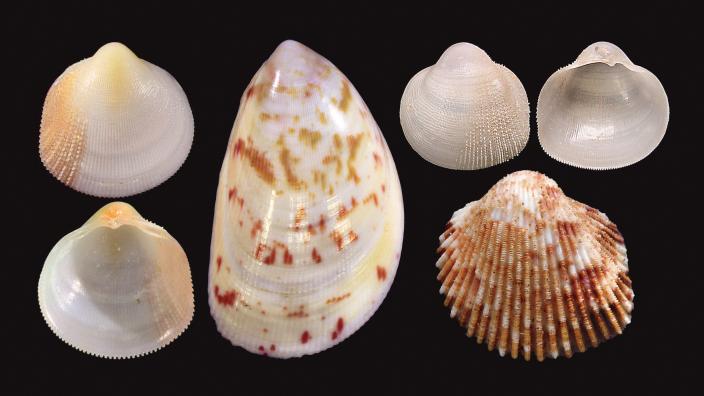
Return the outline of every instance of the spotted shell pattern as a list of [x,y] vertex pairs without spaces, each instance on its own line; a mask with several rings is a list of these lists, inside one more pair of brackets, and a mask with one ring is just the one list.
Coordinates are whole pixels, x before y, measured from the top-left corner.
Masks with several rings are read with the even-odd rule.
[[326,349],[351,335],[375,312],[389,290],[399,261],[403,231],[403,205],[399,181],[393,160],[381,132],[363,101],[347,78],[329,61],[297,42],[287,41],[280,45],[252,79],[242,98],[220,175],[212,237],[209,289],[211,312],[222,335],[250,352],[281,358],[296,357]]
[[467,335],[476,337],[478,343],[486,343],[489,350],[497,349],[502,356],[507,352],[515,359],[521,354],[527,361],[534,357],[541,361],[546,357],[571,356],[621,333],[630,320],[634,294],[632,290],[624,241],[616,226],[601,212],[566,196],[554,181],[537,172],[521,171],[505,176],[482,199],[470,203],[453,214],[447,229],[440,237],[439,279],[442,284],[440,291],[452,314],[467,331]]

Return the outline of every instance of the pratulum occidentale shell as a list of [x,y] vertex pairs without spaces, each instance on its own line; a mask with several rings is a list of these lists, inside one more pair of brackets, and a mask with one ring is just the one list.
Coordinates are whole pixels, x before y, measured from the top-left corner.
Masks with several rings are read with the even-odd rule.
[[541,146],[548,155],[561,162],[581,168],[600,170],[624,167],[642,160],[656,148],[665,134],[669,117],[669,105],[665,90],[655,75],[644,68],[633,64],[621,49],[611,43],[597,42],[586,48],[573,63],[557,71],[547,80],[540,93],[537,108],[538,135]]
[[316,353],[342,341],[364,324],[381,304],[393,281],[400,255],[403,233],[403,202],[395,165],[382,134],[365,104],[348,79],[329,61],[297,42],[285,40],[255,74],[242,97],[220,175],[214,219],[209,280],[209,300],[212,314],[222,335],[234,344],[254,353],[283,358]]
[[38,296],[41,313],[51,329],[62,341],[83,352],[105,358],[128,358],[140,356],[160,349],[175,339],[188,327],[194,312],[193,290],[187,257],[178,242],[162,228],[144,219],[129,204],[114,202],[103,207],[81,227],[65,236],[54,246],[46,260],[39,279]]
[[78,191],[98,197],[122,197],[137,194],[155,187],[173,175],[186,159],[192,143],[194,130],[193,118],[187,98],[177,81],[166,71],[137,57],[121,43],[109,43],[100,48],[93,56],[68,67],[51,86],[45,101],[41,120],[39,152],[41,160],[48,171],[61,182]]
[[486,343],[490,351],[497,348],[502,356],[507,352],[514,358],[522,355],[528,361],[534,355],[540,362],[546,357],[571,356],[621,333],[630,321],[633,297],[624,241],[616,226],[601,212],[565,196],[554,181],[537,172],[521,171],[510,174],[497,183],[484,197],[455,212],[440,239],[439,279],[442,284],[440,291],[445,297],[445,304],[462,326],[467,327],[467,335],[476,337],[478,343]]
[[529,137],[529,106],[526,93],[518,78],[507,68],[492,61],[486,53],[476,46],[468,43],[459,43],[451,46],[444,52],[436,64],[419,71],[409,82],[402,96],[400,108],[400,120],[406,139],[415,151],[429,162],[445,168],[467,170],[486,168],[506,161],[518,155],[524,149]]

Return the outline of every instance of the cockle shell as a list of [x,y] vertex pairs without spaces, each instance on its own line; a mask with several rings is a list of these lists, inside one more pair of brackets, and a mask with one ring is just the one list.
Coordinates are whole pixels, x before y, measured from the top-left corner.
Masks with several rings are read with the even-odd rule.
[[621,333],[630,320],[633,296],[624,241],[616,226],[601,212],[565,196],[554,181],[537,172],[519,171],[504,177],[482,199],[470,203],[454,213],[446,231],[440,237],[439,279],[442,283],[440,292],[446,296],[445,305],[451,307],[451,315],[467,328],[467,336],[476,336],[478,343],[487,343],[489,351],[497,348],[502,356],[508,351],[514,359],[520,354],[528,361],[533,354],[540,362],[546,357],[571,356],[574,352],[597,346],[599,342]]
[[524,149],[529,137],[529,106],[526,93],[520,81],[509,69],[492,61],[486,53],[476,46],[468,43],[459,43],[451,46],[444,52],[436,64],[420,71],[410,80],[403,93],[400,109],[400,120],[406,138],[414,150],[426,160],[441,167],[466,170],[486,168],[506,161],[518,155]]
[[377,309],[390,288],[399,261],[403,232],[403,205],[399,181],[393,160],[381,132],[363,101],[347,78],[329,61],[296,41],[284,41],[254,76],[241,100],[219,179],[214,219],[209,280],[209,300],[212,314],[222,335],[250,352],[284,358],[316,353],[342,341],[363,325]]
[[38,294],[41,312],[52,331],[61,339],[73,347],[86,353],[107,358],[130,358],[153,352],[174,340],[188,327],[194,312],[193,290],[187,257],[178,242],[162,228],[143,219],[130,204],[114,202],[103,207],[80,228],[68,234],[55,245],[46,260],[39,279]]
[[586,48],[573,63],[557,71],[547,80],[540,93],[537,108],[538,135],[541,146],[548,155],[559,161],[576,167],[599,170],[621,168],[642,160],[656,148],[665,134],[669,117],[669,105],[665,90],[655,75],[644,68],[633,64],[621,49],[611,43],[597,42]]
[[47,170],[60,181],[73,189],[90,195],[104,197],[122,197],[137,194],[155,187],[173,175],[185,161],[193,141],[194,121],[188,101],[180,85],[168,72],[138,57],[122,44],[110,43],[100,48],[95,55],[70,66],[52,85],[45,100],[40,129],[39,155]]

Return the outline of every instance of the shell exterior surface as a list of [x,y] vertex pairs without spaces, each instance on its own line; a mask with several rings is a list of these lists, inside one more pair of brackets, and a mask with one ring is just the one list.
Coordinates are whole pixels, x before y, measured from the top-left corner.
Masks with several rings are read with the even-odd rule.
[[529,137],[529,106],[526,93],[520,81],[509,69],[492,61],[484,51],[470,43],[458,43],[448,48],[436,64],[420,71],[409,81],[402,96],[400,110],[400,120],[406,139],[415,151],[429,162],[445,168],[467,170],[486,168],[506,161],[518,155],[524,149]]
[[598,42],[587,47],[573,63],[557,71],[547,80],[540,93],[537,108],[538,135],[540,143],[547,154],[559,161],[576,167],[599,170],[620,168],[637,162],[649,155],[658,145],[664,136],[669,118],[669,105],[665,90],[655,75],[642,67],[633,64],[621,49],[611,43]]
[[137,194],[157,186],[173,175],[184,162],[190,150],[194,132],[193,116],[186,96],[179,84],[168,72],[138,57],[122,44],[110,43],[100,48],[95,55],[70,66],[52,85],[45,101],[41,120],[39,152],[43,164],[52,175],[71,188],[90,195],[104,197],[122,197]]
[[194,312],[194,299],[188,260],[180,244],[162,228],[145,220],[129,204],[114,202],[102,208],[80,228],[68,234],[55,245],[46,260],[39,279],[38,295],[41,312],[52,331],[61,339],[73,347],[86,353],[107,358],[130,358],[153,352],[173,341],[188,327]]
[[345,339],[365,323],[381,304],[393,281],[400,256],[403,233],[403,205],[398,175],[384,138],[365,104],[348,79],[329,61],[296,41],[284,41],[255,75],[242,98],[220,175],[214,219],[209,280],[209,300],[212,314],[222,336],[251,352],[281,358],[296,357],[321,351]]
[[514,358],[521,355],[527,360],[535,356],[540,362],[546,357],[571,356],[621,333],[630,320],[634,294],[627,274],[628,265],[624,241],[616,226],[601,212],[566,196],[554,181],[537,172],[521,171],[505,176],[482,199],[470,203],[453,214],[447,229],[440,237],[439,279],[442,284],[440,291],[445,297],[445,305],[451,307],[451,313],[467,331],[467,335],[476,337],[478,343],[486,343],[490,351],[497,348],[502,356],[507,352]]

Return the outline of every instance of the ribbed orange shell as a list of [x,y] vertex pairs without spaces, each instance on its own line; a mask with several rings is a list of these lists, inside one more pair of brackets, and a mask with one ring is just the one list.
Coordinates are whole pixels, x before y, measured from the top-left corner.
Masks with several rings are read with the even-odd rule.
[[561,355],[569,357],[576,351],[583,351],[621,333],[630,320],[633,297],[624,241],[616,226],[601,212],[566,196],[553,180],[537,172],[519,171],[504,177],[482,198],[455,212],[440,240],[439,279],[442,283],[440,291],[445,297],[445,305],[451,307],[451,314],[467,329],[467,336],[476,336],[477,343],[486,343],[490,351],[497,348],[502,357],[508,350],[514,359],[520,354],[528,361],[534,355],[540,362],[547,356],[555,358]]

